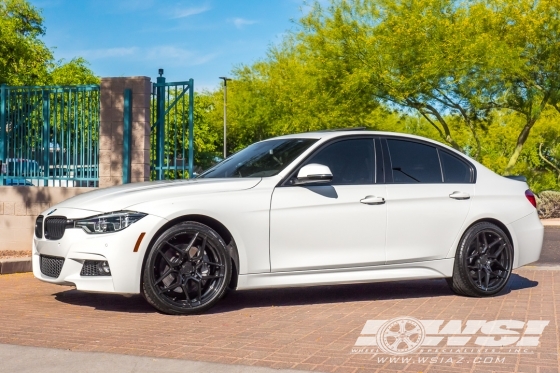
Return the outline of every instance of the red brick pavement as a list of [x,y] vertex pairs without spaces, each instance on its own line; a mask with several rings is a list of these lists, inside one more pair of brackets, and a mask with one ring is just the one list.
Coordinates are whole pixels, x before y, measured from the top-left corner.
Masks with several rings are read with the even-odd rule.
[[[68,287],[53,286],[34,279],[31,274],[0,275],[0,343],[69,349],[76,351],[94,351],[250,365],[330,372],[540,372],[559,372],[559,338],[558,313],[560,309],[560,270],[534,269],[516,270],[506,290],[498,297],[483,299],[461,297],[451,294],[444,280],[431,280],[236,292],[231,294],[208,313],[196,316],[170,316],[157,313],[139,296],[127,297],[115,295],[81,293]],[[539,319],[551,320],[540,339],[541,345],[530,355],[505,355],[505,363],[475,364],[471,356],[465,356],[469,361],[447,363],[449,356],[440,356],[437,363],[429,364],[413,359],[410,363],[381,362],[372,354],[352,354],[352,348],[367,320],[392,318],[409,315],[418,319],[476,319],[481,320],[511,319],[518,320]]]

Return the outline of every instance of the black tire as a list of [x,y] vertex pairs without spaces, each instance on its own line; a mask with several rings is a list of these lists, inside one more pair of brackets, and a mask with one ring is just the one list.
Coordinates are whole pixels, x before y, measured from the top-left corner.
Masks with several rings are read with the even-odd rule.
[[150,304],[163,313],[177,315],[197,314],[206,311],[217,303],[223,296],[230,282],[232,273],[231,260],[224,241],[211,227],[195,222],[182,222],[173,226],[161,234],[148,252],[142,276],[144,297]]
[[492,296],[498,293],[506,286],[512,271],[514,251],[511,242],[503,230],[494,224],[486,222],[480,222],[472,226],[463,234],[456,253],[452,278],[446,279],[449,286],[456,294],[474,297]]

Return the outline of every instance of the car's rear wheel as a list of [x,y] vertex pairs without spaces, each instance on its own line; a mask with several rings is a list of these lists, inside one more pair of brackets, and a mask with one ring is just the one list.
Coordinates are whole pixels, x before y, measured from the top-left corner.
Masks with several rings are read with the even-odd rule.
[[191,314],[203,312],[211,307],[224,295],[232,274],[231,260],[223,240],[211,227],[195,222],[181,222],[168,229],[156,240],[148,254],[143,272],[143,294],[147,301],[160,311],[169,314]]
[[512,272],[513,260],[513,248],[508,237],[502,229],[494,224],[487,222],[480,222],[469,228],[464,234],[459,244],[454,263],[453,277],[446,280],[454,292],[463,295],[477,297],[491,296],[500,292],[506,285]]

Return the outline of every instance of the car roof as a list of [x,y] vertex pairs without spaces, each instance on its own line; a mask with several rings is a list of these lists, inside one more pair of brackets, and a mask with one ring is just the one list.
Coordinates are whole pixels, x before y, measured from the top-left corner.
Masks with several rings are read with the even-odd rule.
[[339,137],[354,136],[365,136],[370,135],[406,138],[420,141],[433,144],[444,148],[454,153],[470,159],[469,157],[446,144],[425,137],[403,133],[398,132],[378,131],[356,129],[342,130],[338,130],[334,130],[318,131],[292,134],[280,136],[268,139],[263,141],[279,139],[287,139],[291,138],[298,139],[314,139],[327,141],[327,140]]
[[441,143],[424,137],[408,134],[396,132],[361,130],[332,130],[330,131],[322,131],[299,133],[275,137],[267,140],[279,139],[298,138],[323,139],[328,139],[347,136],[361,136],[365,135],[388,136],[394,136],[419,140],[434,143],[434,144],[448,146]]

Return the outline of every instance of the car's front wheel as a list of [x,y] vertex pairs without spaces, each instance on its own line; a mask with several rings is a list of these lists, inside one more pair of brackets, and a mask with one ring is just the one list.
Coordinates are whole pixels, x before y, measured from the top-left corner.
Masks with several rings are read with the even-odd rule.
[[463,236],[459,244],[454,263],[453,277],[447,279],[449,285],[454,292],[461,295],[480,297],[495,295],[503,289],[507,283],[512,272],[513,260],[513,247],[508,237],[503,230],[494,224],[487,222],[480,222],[470,227]]
[[147,301],[160,311],[169,314],[191,314],[203,312],[211,307],[223,296],[230,281],[232,272],[231,261],[224,242],[220,236],[210,227],[196,222],[181,222],[171,227],[162,234],[152,246],[147,256],[143,274],[143,294]]

